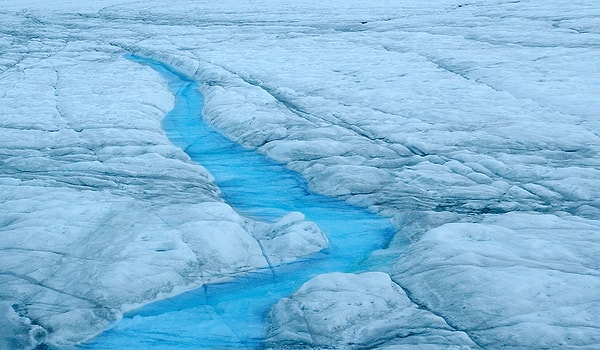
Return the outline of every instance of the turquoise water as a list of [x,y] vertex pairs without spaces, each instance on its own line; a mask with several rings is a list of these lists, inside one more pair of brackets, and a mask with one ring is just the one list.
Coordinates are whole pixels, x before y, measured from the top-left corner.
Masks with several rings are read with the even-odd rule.
[[237,277],[232,282],[208,285],[177,296],[150,304],[127,314],[115,327],[103,333],[93,342],[83,345],[87,349],[138,349],[261,348],[265,316],[272,305],[295,291],[306,281],[318,274],[335,271],[358,272],[375,268],[372,260],[366,260],[372,251],[385,247],[396,232],[389,220],[334,199],[310,193],[304,180],[297,174],[253,151],[248,150],[229,140],[204,122],[201,115],[203,97],[199,91],[197,83],[157,62],[136,57],[128,57],[136,62],[150,66],[163,76],[176,97],[175,107],[164,119],[163,126],[171,141],[213,174],[225,200],[243,215],[264,221],[274,221],[293,210],[303,212],[307,219],[316,223],[329,238],[329,247],[323,251],[298,262]]

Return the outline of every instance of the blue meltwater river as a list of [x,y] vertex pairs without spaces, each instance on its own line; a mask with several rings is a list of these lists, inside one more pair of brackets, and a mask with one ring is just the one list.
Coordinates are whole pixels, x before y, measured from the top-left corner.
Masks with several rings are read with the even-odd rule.
[[90,349],[184,349],[261,348],[266,314],[277,301],[291,294],[305,282],[318,274],[337,271],[344,272],[362,272],[382,266],[388,262],[368,259],[371,252],[386,246],[396,232],[389,220],[337,200],[309,192],[306,182],[300,176],[260,154],[244,148],[228,139],[204,122],[201,114],[203,99],[197,83],[156,61],[134,57],[128,57],[134,61],[151,67],[161,74],[176,97],[175,107],[163,120],[164,129],[172,142],[183,149],[196,162],[208,169],[221,189],[224,199],[241,214],[258,220],[273,221],[292,211],[302,212],[308,220],[315,222],[329,239],[329,247],[323,251],[298,262],[284,265],[270,270],[258,271],[237,277],[231,282],[207,285],[171,298],[153,303],[128,313],[112,328],[81,348]]

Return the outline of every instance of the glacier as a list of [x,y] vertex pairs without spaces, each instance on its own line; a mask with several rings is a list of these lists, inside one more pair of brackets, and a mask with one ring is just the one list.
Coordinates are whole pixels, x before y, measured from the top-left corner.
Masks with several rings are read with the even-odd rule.
[[114,325],[125,313],[146,304],[269,266],[268,260],[291,261],[313,253],[315,246],[286,255],[277,248],[265,255],[259,243],[278,223],[256,220],[228,201],[210,173],[169,141],[160,123],[175,101],[161,75],[124,57],[129,53],[156,60],[201,83],[206,121],[232,140],[285,165],[305,178],[311,191],[339,199],[393,220],[397,234],[386,248],[374,252],[372,258],[393,261],[377,272],[355,273],[348,271],[318,276],[275,304],[265,319],[264,347],[491,348],[595,348],[600,342],[600,258],[600,136],[598,87],[600,83],[600,5],[590,0],[453,1],[315,1],[174,1],[134,2],[112,0],[84,3],[72,0],[6,0],[0,8],[0,310],[0,348],[74,347]]
[[[254,230],[265,234],[255,235],[268,263],[268,268],[259,269],[226,282],[206,284],[202,287],[126,313],[120,322],[97,338],[80,347],[86,349],[120,349],[140,347],[158,349],[183,348],[261,348],[263,341],[264,314],[280,299],[288,295],[311,277],[325,272],[365,270],[387,262],[383,259],[370,259],[369,255],[372,251],[386,246],[395,231],[390,221],[340,201],[308,192],[306,184],[297,174],[254,151],[245,149],[229,140],[204,123],[198,112],[202,98],[194,82],[154,61],[135,57],[134,61],[150,66],[164,76],[176,97],[175,107],[165,116],[164,127],[169,138],[195,161],[204,165],[213,174],[225,200],[245,215],[267,221],[278,219],[264,229]],[[217,235],[213,235],[211,246],[229,246]],[[212,257],[209,251],[203,251],[200,255],[206,259]],[[226,261],[214,261],[215,265],[227,265]],[[278,220],[280,213],[288,213]],[[266,223],[256,222],[258,227]]]

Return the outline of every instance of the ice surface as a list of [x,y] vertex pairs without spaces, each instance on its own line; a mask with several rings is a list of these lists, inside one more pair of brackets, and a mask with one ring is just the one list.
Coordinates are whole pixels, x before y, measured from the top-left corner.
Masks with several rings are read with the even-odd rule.
[[[0,248],[2,310],[6,317],[0,337],[11,348],[26,348],[46,343],[61,347],[71,346],[99,332],[131,307],[237,273],[290,261],[322,249],[327,244],[318,228],[293,215],[286,226],[258,222],[241,216],[221,200],[219,190],[205,169],[191,162],[187,155],[170,143],[163,130],[160,120],[173,105],[173,97],[161,77],[148,68],[124,59],[121,52],[91,43],[80,42],[49,52],[49,57],[7,68],[2,79],[2,143],[0,147],[2,166],[0,216],[1,227]],[[295,246],[284,252],[276,250],[277,246]],[[293,238],[303,239],[312,243],[300,245]],[[265,241],[268,249],[262,249],[258,236]]]
[[[123,310],[122,304],[141,303],[203,281],[198,263],[212,247],[188,230],[225,228],[230,240],[253,242],[251,225],[222,202],[210,176],[169,143],[159,122],[174,100],[157,74],[122,58],[125,51],[157,59],[204,83],[200,86],[207,100],[203,111],[208,121],[248,148],[255,148],[302,174],[313,190],[340,198],[395,218],[399,230],[414,242],[395,265],[392,277],[415,303],[441,317],[480,345],[495,347],[594,347],[598,342],[598,282],[597,234],[600,215],[599,109],[600,7],[592,0],[454,1],[312,1],[182,1],[125,2],[110,0],[86,3],[70,0],[3,1],[0,17],[0,295],[3,324],[18,331],[2,333],[2,344],[34,345],[38,342],[69,344],[96,332]],[[223,263],[204,267],[217,275],[250,264],[264,265],[258,251],[240,256],[222,253]],[[393,241],[387,255],[403,246]],[[122,280],[132,287],[123,291]]]
[[455,328],[466,331],[482,348],[538,348],[569,347],[594,348],[600,341],[598,323],[600,279],[598,273],[599,264],[596,258],[600,252],[600,229],[599,222],[565,215],[512,213],[503,215],[486,217],[481,223],[452,223],[430,230],[403,254],[395,267],[394,280],[411,292],[413,298],[426,309],[440,315]]
[[456,331],[441,318],[436,316],[412,303],[403,290],[391,280],[387,274],[379,272],[372,272],[358,275],[337,273],[319,275],[305,284],[293,295],[280,301],[270,312],[265,344],[267,348],[279,349],[284,348],[355,348],[402,349],[406,348],[443,349],[475,348],[476,344],[472,342],[464,332]]
[[[263,344],[264,318],[269,308],[316,274],[334,271],[351,271],[368,268],[376,263],[382,264],[386,259],[367,259],[372,250],[385,246],[395,232],[390,220],[379,217],[360,208],[352,207],[341,201],[309,193],[305,182],[298,175],[258,153],[245,149],[229,140],[202,121],[199,115],[201,97],[195,82],[173,72],[154,61],[134,58],[138,62],[149,65],[163,75],[176,95],[175,106],[164,119],[165,130],[172,141],[214,174],[216,184],[220,186],[223,197],[240,211],[254,217],[274,220],[280,212],[291,212],[272,223],[253,221],[249,231],[254,232],[269,267],[220,283],[216,283],[131,311],[112,329],[90,342],[81,346],[86,349],[119,349],[135,347],[142,343],[145,348],[168,349],[173,347],[196,348],[246,347],[257,348]],[[240,238],[221,244],[221,237],[226,237],[229,229],[225,228],[218,236],[214,234],[206,244],[210,249],[201,251],[199,260],[207,259],[213,264],[203,264],[201,273],[210,272],[213,267],[224,266],[223,271],[216,270],[215,276],[227,274],[227,268],[237,260],[227,261],[214,254],[215,247],[245,245],[250,243]],[[232,251],[231,258],[246,259],[253,251],[243,254],[237,249]],[[306,257],[299,261],[295,261],[301,256]]]

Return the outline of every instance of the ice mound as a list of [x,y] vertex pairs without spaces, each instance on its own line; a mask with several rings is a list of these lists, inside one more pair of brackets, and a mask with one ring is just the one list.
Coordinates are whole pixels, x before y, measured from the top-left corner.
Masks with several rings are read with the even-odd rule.
[[[264,253],[268,258],[271,265],[278,265],[295,260],[300,256],[305,256],[319,251],[326,247],[328,242],[327,238],[314,222],[306,221],[304,215],[299,212],[293,212],[285,216],[275,223],[271,224],[258,223],[258,227],[252,231],[257,232],[255,235],[262,247]],[[264,233],[260,234],[261,230]]]
[[266,347],[274,349],[339,348],[355,348],[396,349],[400,348],[449,349],[467,349],[476,346],[465,333],[453,329],[441,318],[415,305],[401,288],[393,282],[387,274],[379,272],[357,274],[334,273],[319,275],[306,283],[290,297],[283,299],[273,307],[268,316],[266,332]]
[[465,331],[483,348],[561,348],[568,347],[593,348],[600,340],[597,326],[600,322],[598,259],[600,252],[600,226],[597,222],[567,215],[549,215],[512,213],[500,216],[491,216],[478,223],[458,223],[446,224],[426,232],[420,240],[409,247],[396,264],[393,279],[410,293],[419,304],[441,316],[457,329]]

